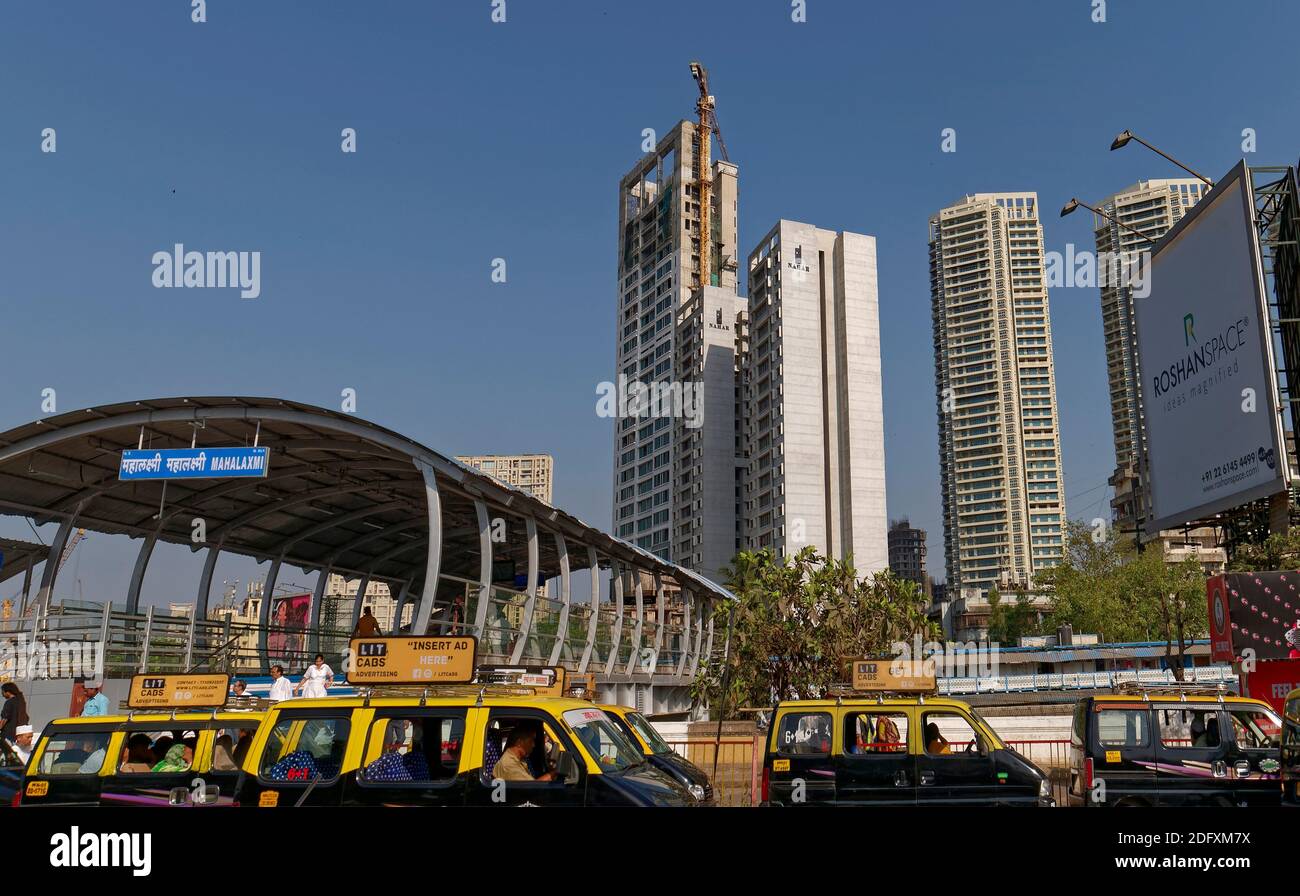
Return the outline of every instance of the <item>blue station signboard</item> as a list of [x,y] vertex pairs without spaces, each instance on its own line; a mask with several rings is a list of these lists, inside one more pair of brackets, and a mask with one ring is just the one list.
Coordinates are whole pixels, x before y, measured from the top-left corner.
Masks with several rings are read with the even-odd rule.
[[119,471],[119,480],[157,480],[199,478],[258,478],[267,476],[269,457],[269,447],[235,447],[229,448],[152,449],[128,449],[123,451]]

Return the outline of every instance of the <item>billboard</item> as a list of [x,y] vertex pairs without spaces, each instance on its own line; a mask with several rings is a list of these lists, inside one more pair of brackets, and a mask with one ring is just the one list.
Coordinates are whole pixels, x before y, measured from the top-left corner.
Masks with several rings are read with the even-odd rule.
[[1207,592],[1211,656],[1214,661],[1228,663],[1240,661],[1247,656],[1243,651],[1252,650],[1254,659],[1262,661],[1300,658],[1300,571],[1285,571],[1225,573],[1207,579]]
[[1287,489],[1287,456],[1282,437],[1274,357],[1249,171],[1242,161],[1175,225],[1156,247],[1150,263],[1148,296],[1134,299],[1137,349],[1146,440],[1144,481],[1151,508],[1144,525],[1147,536]]

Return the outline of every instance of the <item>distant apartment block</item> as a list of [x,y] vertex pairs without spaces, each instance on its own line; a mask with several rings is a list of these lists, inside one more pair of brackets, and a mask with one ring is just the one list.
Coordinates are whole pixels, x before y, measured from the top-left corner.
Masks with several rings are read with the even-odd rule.
[[970,194],[930,218],[931,290],[947,585],[954,594],[974,586],[983,595],[995,584],[1002,590],[1031,587],[1035,573],[1062,562],[1065,514],[1048,295],[1045,279],[1043,240],[1035,192]]
[[519,455],[495,455],[457,456],[457,460],[482,471],[512,486],[519,488],[548,503],[553,503],[553,488],[554,458],[549,454],[523,454]]
[[890,522],[888,538],[889,568],[897,578],[917,583],[925,597],[930,597],[932,593],[931,582],[927,572],[927,534],[925,530],[913,527],[907,518]]
[[881,366],[875,239],[866,235],[825,230],[806,224],[781,219],[748,256],[749,324],[743,363],[744,411],[743,448],[748,460],[744,489],[743,518],[744,541],[753,549],[772,548],[778,556],[790,556],[813,544],[823,555],[852,560],[859,571],[872,572],[888,567]]

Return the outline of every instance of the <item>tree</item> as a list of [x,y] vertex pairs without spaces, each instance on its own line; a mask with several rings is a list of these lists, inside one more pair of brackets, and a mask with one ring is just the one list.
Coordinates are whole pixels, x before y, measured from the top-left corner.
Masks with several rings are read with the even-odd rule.
[[1039,582],[1051,598],[1047,627],[1069,624],[1077,631],[1095,632],[1111,643],[1164,640],[1177,679],[1182,679],[1182,659],[1190,642],[1208,631],[1204,570],[1192,558],[1175,565],[1167,564],[1158,546],[1140,553],[1117,541],[1112,529],[1103,537],[1097,537],[1091,528],[1071,522],[1068,533],[1066,557],[1060,566],[1044,571]]
[[988,628],[988,638],[992,642],[1010,645],[1017,645],[1023,636],[1037,633],[1039,620],[1037,613],[1024,589],[1017,590],[1014,603],[1009,605],[1003,602],[998,589],[994,585],[989,591],[987,598],[990,605],[990,614]]
[[854,656],[889,656],[896,641],[938,638],[938,628],[926,616],[923,596],[915,583],[898,579],[886,571],[861,580],[850,563],[821,557],[813,547],[806,547],[793,558],[776,558],[770,550],[739,553],[725,576],[737,600],[715,606],[714,626],[724,639],[731,622],[730,650],[725,669],[722,663],[701,665],[692,689],[693,699],[719,705],[724,700],[723,680],[730,678],[724,704],[733,717],[741,707],[770,706],[774,700],[823,695],[832,684],[845,680],[845,661]]

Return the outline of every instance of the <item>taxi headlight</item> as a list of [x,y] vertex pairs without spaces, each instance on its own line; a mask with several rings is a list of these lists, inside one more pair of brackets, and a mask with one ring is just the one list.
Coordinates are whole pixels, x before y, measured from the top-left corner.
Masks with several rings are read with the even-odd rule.
[[1039,796],[1043,798],[1051,797],[1051,788],[1049,779],[1045,777],[1040,781]]
[[704,787],[698,784],[691,784],[688,788],[689,792],[694,799],[701,802],[705,801],[706,797],[706,793]]

